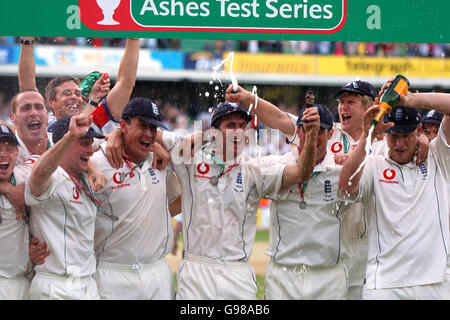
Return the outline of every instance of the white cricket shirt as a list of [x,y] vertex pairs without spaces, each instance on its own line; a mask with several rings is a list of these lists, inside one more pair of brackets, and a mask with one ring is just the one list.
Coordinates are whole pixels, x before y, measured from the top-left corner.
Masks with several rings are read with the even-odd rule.
[[[29,162],[33,160],[37,160],[32,157],[32,155],[27,148],[25,144],[20,137],[16,133],[16,137],[19,142],[19,153],[17,159],[17,165],[20,164],[24,163],[25,161],[29,160]],[[52,138],[52,134],[48,132],[47,133],[47,143],[46,141],[47,147],[47,151],[49,147],[53,146]]]
[[[95,250],[98,261],[129,265],[152,262],[162,258],[171,251],[173,243],[173,235],[171,218],[167,204],[177,198],[181,193],[179,185],[174,172],[166,169],[162,170],[152,169],[153,153],[150,153],[141,167],[137,166],[133,171],[124,161],[123,167],[118,170],[111,167],[104,153],[105,143],[91,158],[99,170],[107,176],[107,182],[104,188],[96,193],[96,197],[108,214],[113,214],[119,218],[116,222],[99,211],[97,213],[95,233]],[[127,174],[123,183],[120,179],[120,173]],[[136,163],[131,163],[134,168]]]
[[368,289],[392,288],[435,283],[440,282],[444,279],[449,247],[449,220],[450,206],[449,202],[450,186],[450,147],[445,141],[445,137],[441,126],[437,138],[431,142],[427,160],[422,164],[418,166],[413,162],[401,165],[388,158],[387,151],[384,157],[378,155],[368,158],[360,184],[360,196],[359,201],[365,202],[369,215],[369,250],[366,283]]
[[35,197],[29,190],[29,176],[26,181],[25,201],[31,210],[31,232],[41,242],[45,241],[51,254],[47,257],[44,264],[35,266],[35,270],[62,275],[80,277],[92,275],[96,269],[96,262],[94,252],[94,235],[96,207],[84,192],[79,191],[64,168],[58,167],[51,177],[51,183],[49,189],[39,197]]
[[[13,278],[25,274],[31,267],[28,251],[29,239],[29,231],[28,226],[23,218],[17,221],[16,216],[16,211],[13,205],[8,201],[4,195],[0,194],[0,208],[2,220],[0,224],[0,278]],[[13,172],[17,185],[23,184],[27,176],[30,174],[32,166],[30,165],[20,165],[15,167]]]
[[[260,199],[271,192],[275,192],[280,188],[284,166],[280,166],[274,171],[272,167],[268,167],[258,159],[247,161],[241,158],[237,159],[238,165],[218,179],[218,184],[214,186],[210,184],[210,177],[219,175],[221,171],[219,166],[205,149],[200,148],[196,152],[193,159],[190,163],[174,163],[174,168],[181,185],[182,195],[183,229],[184,247],[187,253],[210,258],[231,261],[247,261],[250,257],[254,241],[256,229],[256,213],[257,205]],[[163,144],[166,149],[171,150],[177,139],[173,133],[164,131],[163,136]],[[176,147],[171,152],[173,162],[178,157]],[[230,165],[226,165],[226,171]]]
[[[301,197],[298,184],[282,189],[272,200],[271,206],[270,241],[266,252],[276,263],[290,266],[302,264],[310,266],[328,266],[338,264],[340,257],[340,233],[342,220],[345,214],[342,208],[343,202],[338,200],[337,195],[339,177],[342,167],[335,165],[333,155],[328,152],[322,162],[315,166],[313,176],[308,182],[303,194],[303,198],[307,205],[304,210],[299,207]],[[271,156],[273,165],[282,164],[296,164],[298,157],[297,151],[280,156]]]

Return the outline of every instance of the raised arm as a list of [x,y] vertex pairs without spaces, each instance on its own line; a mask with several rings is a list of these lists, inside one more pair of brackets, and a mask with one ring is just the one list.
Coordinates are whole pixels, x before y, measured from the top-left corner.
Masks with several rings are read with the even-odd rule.
[[[420,92],[413,93],[408,90],[405,94],[400,97],[402,105],[410,107],[422,108],[431,109],[441,113],[445,116],[441,124],[444,131],[446,137],[447,143],[450,143],[450,94],[446,93],[435,93],[431,92],[427,93],[418,93]],[[390,78],[383,86],[380,91],[379,95],[380,97],[391,84],[394,78]]]
[[304,143],[296,165],[287,166],[283,172],[283,176],[281,186],[281,188],[287,187],[291,185],[301,183],[309,180],[314,170],[316,153],[316,142],[320,126],[320,117],[316,108],[309,108],[304,111],[302,119],[304,121],[302,130],[304,130],[306,134],[305,142]]
[[[352,152],[344,164],[340,175],[339,184],[339,190],[343,197],[349,199],[355,199],[358,194],[359,188],[359,184],[363,171],[364,166],[360,167],[366,157],[366,143],[371,125],[371,121],[375,116],[379,109],[379,105],[374,105],[367,110],[364,115],[364,130],[359,140],[356,148]],[[392,123],[387,125],[381,120],[374,131],[382,131],[394,125]],[[375,132],[372,136],[373,137],[377,136],[377,132]],[[358,173],[354,173],[359,169]]]
[[441,125],[444,131],[447,143],[450,143],[450,94],[444,93],[412,93],[408,91],[405,95],[401,97],[401,101],[407,106],[421,108],[432,109],[443,114],[444,116]]
[[51,148],[47,150],[33,167],[30,179],[29,187],[32,194],[36,197],[41,196],[50,186],[51,180],[51,176],[55,171],[59,165],[65,153],[77,139],[84,136],[90,127],[90,120],[87,115],[79,114],[71,118],[68,132]]
[[19,87],[20,91],[27,90],[34,90],[38,91],[36,84],[36,69],[34,55],[34,37],[21,37],[22,42],[20,52],[18,67],[18,75]]
[[133,89],[135,85],[139,56],[139,39],[132,38],[134,39],[127,39],[126,44],[125,51],[119,66],[117,82],[108,94],[106,99],[109,110],[115,119],[120,119],[124,108],[126,104],[129,100]]
[[239,86],[237,92],[233,93],[231,84],[226,91],[226,100],[229,102],[237,103],[244,108],[248,110],[252,104],[251,112],[252,115],[256,115],[259,121],[265,125],[273,129],[278,129],[288,136],[294,136],[296,128],[288,114],[269,102],[259,97],[257,99],[257,106],[255,109],[255,96],[250,92]]

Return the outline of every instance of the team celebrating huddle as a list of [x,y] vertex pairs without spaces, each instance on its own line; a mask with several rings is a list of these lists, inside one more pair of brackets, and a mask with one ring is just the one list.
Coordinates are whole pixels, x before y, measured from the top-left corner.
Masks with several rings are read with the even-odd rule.
[[[36,88],[32,37],[23,37],[18,72],[20,90],[11,101],[11,120],[14,126],[0,123],[0,299],[178,299],[183,300],[256,299],[257,285],[254,272],[249,262],[256,233],[256,211],[261,198],[270,199],[270,238],[266,253],[270,258],[265,275],[265,299],[285,299],[450,299],[450,202],[450,95],[443,93],[414,93],[407,91],[400,96],[400,102],[374,126],[370,124],[380,109],[379,100],[392,84],[392,78],[378,92],[369,82],[358,80],[344,85],[337,94],[339,120],[337,124],[328,106],[310,103],[304,106],[297,115],[290,114],[239,86],[229,85],[225,95],[226,101],[218,104],[211,114],[211,129],[182,136],[166,130],[159,108],[148,98],[131,97],[138,67],[139,39],[127,39],[116,83],[111,90],[108,75],[102,72],[91,82],[68,76],[57,77],[47,84],[44,98]],[[248,140],[247,125],[256,116],[266,127],[281,130],[291,147],[287,154],[249,157],[244,150]],[[182,212],[183,260],[178,269],[175,293],[172,273],[166,259],[174,244],[172,218]],[[54,113],[49,119],[45,103]],[[419,109],[428,109],[422,116]]]

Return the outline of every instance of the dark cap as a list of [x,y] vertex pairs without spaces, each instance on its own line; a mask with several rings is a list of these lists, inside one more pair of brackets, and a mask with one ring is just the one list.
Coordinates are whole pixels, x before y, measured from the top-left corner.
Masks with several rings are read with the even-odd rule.
[[443,119],[443,114],[438,112],[434,110],[431,110],[429,111],[423,115],[421,123],[430,123],[440,125]]
[[385,131],[387,133],[408,133],[412,132],[417,128],[420,123],[420,115],[417,109],[409,107],[397,105],[397,106],[393,108],[390,112],[383,117],[384,123],[390,122],[394,122],[394,127],[390,128]]
[[[55,144],[69,131],[70,121],[72,117],[73,116],[65,116],[55,122],[53,126],[52,140]],[[104,139],[103,135],[95,131],[95,129],[91,126],[88,131],[84,137],[85,138],[93,138]]]
[[[322,105],[313,105],[313,107],[317,109],[320,117],[320,127],[323,128],[327,129],[331,129],[333,125],[333,116],[330,110],[326,107]],[[299,113],[298,119],[297,120],[296,125],[299,126],[303,125],[303,123],[301,119],[306,108],[302,108]]]
[[236,103],[223,102],[218,105],[213,111],[211,115],[211,127],[217,127],[216,123],[218,119],[228,114],[234,113],[236,112],[242,114],[247,123],[251,121],[252,117],[249,113]]
[[13,132],[7,125],[1,124],[0,125],[0,140],[6,140],[13,143],[13,144],[18,146],[19,144],[18,140],[16,136]]
[[340,98],[341,94],[345,92],[354,93],[362,95],[366,95],[374,99],[376,98],[378,94],[374,86],[369,83],[365,81],[360,80],[356,80],[351,82],[350,82],[343,86],[340,90],[335,96],[335,98]]
[[134,117],[136,117],[148,123],[148,124],[167,129],[165,125],[162,121],[162,117],[158,107],[150,100],[146,98],[140,97],[135,97],[129,101],[123,110],[121,118],[124,120],[129,120]]

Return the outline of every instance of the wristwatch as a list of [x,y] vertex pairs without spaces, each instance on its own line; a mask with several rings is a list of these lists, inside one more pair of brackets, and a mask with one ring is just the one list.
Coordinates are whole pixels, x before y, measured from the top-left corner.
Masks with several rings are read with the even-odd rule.
[[89,99],[85,102],[88,104],[90,104],[96,107],[99,105],[99,102],[94,101],[90,99]]
[[34,43],[34,40],[21,39],[20,42],[22,44],[26,45],[30,45]]

